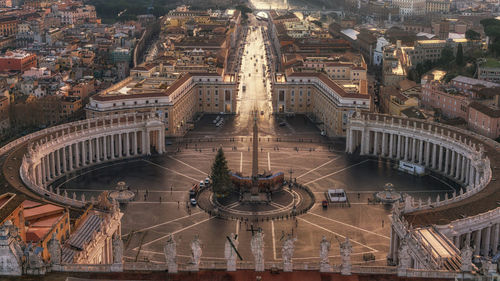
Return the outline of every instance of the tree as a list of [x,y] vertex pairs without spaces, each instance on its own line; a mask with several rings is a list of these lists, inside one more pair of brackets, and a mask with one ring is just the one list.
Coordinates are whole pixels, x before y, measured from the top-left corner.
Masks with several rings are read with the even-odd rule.
[[217,197],[224,197],[228,195],[231,191],[233,187],[229,172],[230,171],[227,165],[227,161],[224,154],[222,148],[219,149],[215,157],[215,159],[211,169],[211,173],[210,178],[212,182],[212,189]]
[[442,50],[441,55],[441,59],[440,57],[439,64],[442,66],[447,66],[455,59],[452,48],[449,46],[445,46]]
[[463,48],[461,43],[459,43],[457,49],[456,60],[456,64],[459,66],[464,66],[465,63],[463,53]]
[[473,30],[469,29],[468,29],[465,34],[466,39],[471,40],[480,40],[481,36],[480,33],[477,32]]

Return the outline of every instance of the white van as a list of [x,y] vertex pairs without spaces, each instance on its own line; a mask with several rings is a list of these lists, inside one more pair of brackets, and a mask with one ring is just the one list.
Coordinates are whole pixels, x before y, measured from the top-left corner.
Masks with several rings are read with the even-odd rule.
[[345,192],[344,189],[329,189],[327,195],[328,193],[328,199],[333,203],[342,203],[347,201],[347,197]]

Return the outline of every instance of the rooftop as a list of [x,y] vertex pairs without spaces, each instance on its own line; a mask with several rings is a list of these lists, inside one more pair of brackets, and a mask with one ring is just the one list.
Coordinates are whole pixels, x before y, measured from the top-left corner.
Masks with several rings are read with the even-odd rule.
[[482,67],[499,68],[500,66],[500,61],[496,59],[492,58],[485,58],[484,62],[482,63],[481,64]]

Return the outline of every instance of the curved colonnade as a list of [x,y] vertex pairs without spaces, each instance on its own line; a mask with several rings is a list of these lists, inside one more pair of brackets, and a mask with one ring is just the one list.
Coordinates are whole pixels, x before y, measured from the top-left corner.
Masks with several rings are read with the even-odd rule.
[[142,115],[117,115],[104,118],[89,119],[66,124],[57,131],[47,129],[37,133],[35,137],[27,138],[27,140],[37,138],[37,140],[28,144],[27,152],[23,156],[19,171],[20,177],[25,185],[32,191],[43,197],[59,203],[76,207],[84,207],[86,200],[83,194],[78,200],[74,193],[71,199],[65,191],[62,195],[58,188],[54,191],[51,185],[54,181],[77,170],[107,162],[148,155],[154,151],[160,154],[164,153],[165,147],[164,135],[165,129],[164,125],[156,116]]
[[[377,114],[356,113],[349,121],[346,148],[347,153],[357,152],[361,155],[386,158],[424,166],[426,170],[443,175],[462,186],[459,191],[441,198],[415,201],[411,196],[406,196],[405,201],[393,209],[390,251],[388,256],[396,265],[401,254],[402,239],[406,248],[412,252],[411,267],[419,269],[430,269],[457,268],[446,263],[455,263],[460,268],[460,250],[470,245],[476,255],[491,256],[498,252],[500,229],[500,210],[495,202],[500,198],[500,192],[495,176],[499,173],[497,166],[499,158],[500,144],[471,132],[453,127],[425,121]],[[458,257],[456,261],[449,260],[445,262],[433,256],[431,247],[416,229],[430,228],[437,230],[435,235],[444,237],[442,245]]]

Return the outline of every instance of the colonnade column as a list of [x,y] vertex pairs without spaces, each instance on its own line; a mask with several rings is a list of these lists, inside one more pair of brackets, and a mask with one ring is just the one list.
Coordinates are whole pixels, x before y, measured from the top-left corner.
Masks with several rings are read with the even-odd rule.
[[111,160],[114,160],[115,158],[115,143],[114,139],[115,135],[111,135],[110,138],[110,156]]
[[402,140],[402,136],[400,135],[398,135],[397,153],[397,159],[401,159],[401,150]]
[[493,226],[493,232],[492,247],[492,251],[493,255],[496,255],[498,251],[497,252],[499,240],[500,225],[499,223],[495,223]]
[[104,136],[103,139],[103,152],[105,162],[107,159],[108,161],[107,145],[107,140],[108,136]]
[[408,161],[408,157],[409,149],[408,144],[409,146],[409,141],[408,136],[405,136],[405,141],[404,156],[404,160],[407,161]]
[[74,169],[73,160],[73,150],[72,148],[73,144],[70,144],[68,150],[69,148],[69,154],[68,156],[69,164],[68,168],[70,172],[71,171]]
[[374,131],[374,142],[373,155],[377,156],[378,154],[378,145],[379,147],[378,140],[378,132],[376,131]]
[[443,146],[439,146],[439,161],[437,169],[438,171],[442,171],[442,167],[444,163],[443,162],[443,153],[444,155],[443,151],[444,147]]
[[100,137],[96,137],[95,139],[96,147],[96,161],[98,164],[101,160],[101,156],[100,143]]
[[468,178],[469,186],[470,184],[472,188],[473,187],[475,186],[475,167],[469,167],[469,180]]
[[382,153],[381,151],[383,157],[387,156],[387,133],[383,132],[382,133]]
[[423,140],[419,140],[419,149],[418,158],[418,162],[421,166],[423,164],[424,154],[424,142]]
[[426,166],[431,167],[430,160],[430,150],[431,144],[430,142],[426,142],[425,147],[425,162]]
[[461,166],[462,170],[460,180],[463,182],[465,182],[466,178],[466,170],[467,158],[464,156],[462,156],[462,168]]
[[118,135],[118,157],[121,158],[123,154],[122,153],[122,135],[120,132]]
[[456,165],[455,161],[456,163],[456,153],[455,151],[451,151],[451,160],[449,174],[451,176],[456,176],[454,175],[455,173]]
[[44,157],[45,159],[45,171],[46,169],[45,176],[47,181],[51,179],[52,178],[50,172],[51,168],[50,170],[50,163],[49,158],[50,154]]
[[41,183],[43,186],[46,180],[45,173],[46,172],[45,165],[45,157],[43,157],[40,159],[41,173]]
[[446,148],[444,149],[446,149],[445,158],[445,165],[443,170],[446,176],[447,175],[449,174],[449,170],[450,154],[450,149]]
[[128,158],[130,155],[130,138],[129,140],[130,136],[128,131],[126,134],[125,132],[126,139],[125,144],[126,148],[126,152],[125,154]]
[[415,163],[418,161],[416,161],[417,157],[417,139],[415,138],[413,138],[412,146],[412,150],[411,161]]
[[60,154],[59,150],[54,151],[56,152],[56,172],[58,176],[61,174],[61,169],[60,158]]
[[455,169],[455,176],[454,176],[456,180],[459,180],[460,176],[461,168],[461,163],[462,163],[461,159],[462,155],[457,152],[456,154]]
[[135,130],[132,135],[133,136],[133,140],[132,140],[134,155],[137,155],[138,153],[137,135],[137,133]]
[[390,133],[389,138],[389,158],[393,158],[394,154],[393,152],[394,146],[394,134]]
[[93,163],[94,155],[93,143],[93,139],[89,139],[89,162],[90,164]]
[[482,230],[480,229],[479,228],[476,232],[475,242],[474,255],[479,255],[480,253],[481,240]]
[[86,166],[87,157],[86,148],[86,141],[85,139],[82,143],[82,166]]
[[75,143],[75,164],[78,169],[80,166],[80,152],[79,145],[80,147],[80,142],[76,142],[78,143]]
[[63,168],[62,167],[63,172],[64,172],[68,171],[66,154],[66,147],[63,147],[62,150],[62,156],[63,162],[62,160]]
[[491,226],[489,226],[485,228],[486,234],[485,232],[485,236],[483,248],[483,256],[489,256],[490,251],[490,247],[491,231]]

